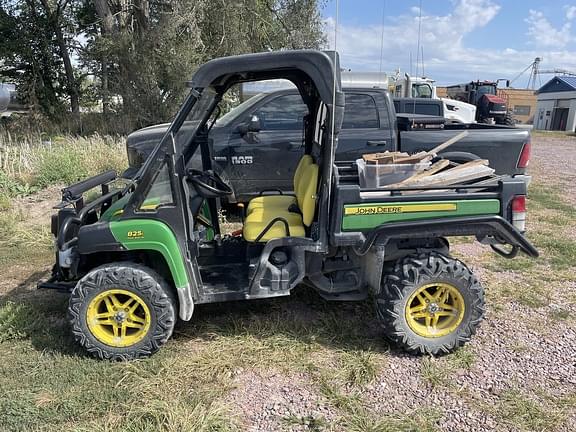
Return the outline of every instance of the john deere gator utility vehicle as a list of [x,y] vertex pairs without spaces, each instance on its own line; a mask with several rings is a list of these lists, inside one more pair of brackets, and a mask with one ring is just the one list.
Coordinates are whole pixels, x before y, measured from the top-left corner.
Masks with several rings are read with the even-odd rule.
[[[189,93],[169,128],[134,178],[122,188],[110,188],[116,174],[107,172],[66,188],[51,225],[58,246],[52,278],[40,286],[70,291],[69,312],[72,331],[79,344],[99,358],[130,359],[152,355],[170,338],[177,319],[189,321],[197,304],[287,296],[300,283],[315,289],[325,300],[361,300],[373,295],[384,335],[411,352],[437,354],[450,352],[470,339],[484,314],[484,292],[479,282],[465,264],[449,255],[448,236],[474,235],[499,253],[512,258],[520,249],[534,258],[538,251],[523,237],[525,182],[508,178],[483,187],[466,185],[425,189],[414,195],[414,188],[366,190],[360,187],[356,162],[334,162],[345,102],[341,87],[337,53],[304,50],[244,55],[213,60],[200,67],[191,81]],[[301,160],[294,172],[294,192],[264,191],[247,204],[240,231],[225,235],[220,232],[217,202],[231,190],[212,169],[210,128],[219,112],[218,104],[229,87],[247,81],[287,78],[296,85],[308,109],[304,124]],[[103,194],[87,204],[83,199],[84,192],[100,186]],[[193,154],[201,152],[203,170],[186,168]],[[181,128],[185,121],[194,126],[181,136]],[[249,122],[236,133],[250,134]]]

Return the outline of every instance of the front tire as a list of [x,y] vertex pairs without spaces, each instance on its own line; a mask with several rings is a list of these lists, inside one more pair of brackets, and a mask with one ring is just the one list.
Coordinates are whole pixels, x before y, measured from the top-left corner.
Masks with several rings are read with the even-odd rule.
[[381,290],[376,299],[377,314],[386,336],[399,346],[412,353],[438,355],[450,353],[470,340],[482,319],[485,308],[484,291],[478,280],[463,262],[434,252],[409,256],[397,261],[383,279]]
[[513,113],[510,111],[508,111],[505,116],[503,120],[503,125],[510,126],[515,126],[516,123],[515,120]]
[[126,360],[147,357],[157,351],[172,335],[176,319],[176,302],[169,285],[159,274],[144,266],[128,262],[103,265],[91,271],[78,282],[71,295],[68,310],[74,339],[91,354],[101,359]]

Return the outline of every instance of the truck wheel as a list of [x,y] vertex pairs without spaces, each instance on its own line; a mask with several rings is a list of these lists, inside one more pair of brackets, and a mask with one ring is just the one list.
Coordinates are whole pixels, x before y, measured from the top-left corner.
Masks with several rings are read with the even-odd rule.
[[171,336],[176,320],[176,302],[170,287],[162,277],[152,270],[144,266],[128,262],[104,265],[91,271],[78,282],[71,295],[68,310],[73,333],[76,341],[90,353],[100,359],[127,360],[149,356],[158,350]]
[[435,252],[424,254],[414,255],[398,260],[384,277],[381,290],[376,299],[376,306],[378,317],[387,337],[406,350],[414,353],[438,355],[451,352],[471,339],[483,316],[485,307],[484,291],[477,279],[463,262]]

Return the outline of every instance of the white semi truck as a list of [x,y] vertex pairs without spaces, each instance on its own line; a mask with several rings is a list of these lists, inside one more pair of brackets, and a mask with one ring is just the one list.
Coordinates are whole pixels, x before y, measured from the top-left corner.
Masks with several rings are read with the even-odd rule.
[[453,122],[460,123],[476,123],[476,106],[474,105],[450,98],[444,98],[438,97],[434,80],[426,77],[415,77],[405,74],[404,78],[399,77],[389,83],[389,88],[395,98],[420,98],[441,100],[444,106],[444,117]]

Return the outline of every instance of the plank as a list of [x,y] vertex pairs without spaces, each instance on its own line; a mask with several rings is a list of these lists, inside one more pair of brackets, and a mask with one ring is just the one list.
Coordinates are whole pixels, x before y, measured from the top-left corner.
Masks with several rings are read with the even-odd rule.
[[443,143],[432,149],[427,152],[428,154],[433,156],[438,154],[439,152],[443,150],[464,138],[469,135],[469,131],[464,131],[460,133],[449,139]]
[[462,183],[465,182],[486,177],[494,173],[494,169],[484,165],[476,164],[463,168],[459,167],[445,171],[411,182],[410,181],[410,186],[439,186]]
[[441,159],[433,164],[431,166],[428,170],[420,172],[409,178],[397,184],[405,184],[434,174],[442,170],[450,165],[450,161],[445,159]]

